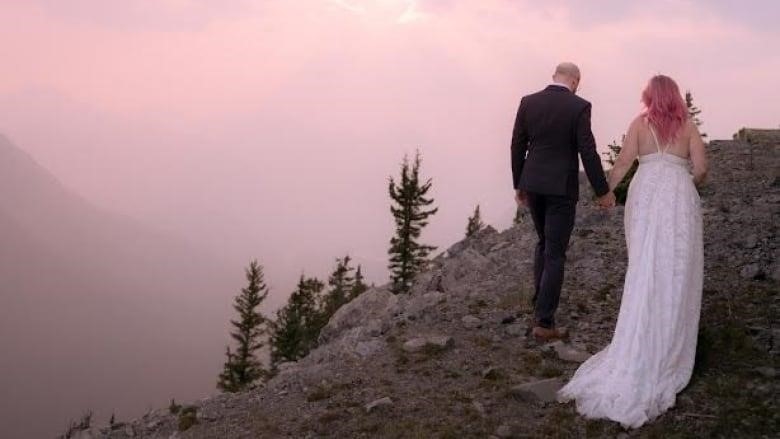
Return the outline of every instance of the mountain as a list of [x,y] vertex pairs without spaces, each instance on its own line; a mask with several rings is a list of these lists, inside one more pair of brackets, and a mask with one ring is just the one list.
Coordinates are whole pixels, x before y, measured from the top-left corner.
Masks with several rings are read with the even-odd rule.
[[220,366],[232,298],[243,280],[240,271],[231,276],[216,258],[198,251],[194,246],[124,216],[97,208],[63,185],[31,157],[0,134],[0,353],[0,424],[5,429],[3,437],[52,437],[88,409],[96,410],[94,420],[106,420],[114,410],[118,416],[139,414],[146,408],[177,398],[199,398],[211,392]]
[[165,407],[109,427],[95,427],[78,432],[89,437],[279,438],[284,437],[370,438],[599,437],[774,437],[779,429],[776,368],[780,348],[778,284],[780,277],[777,236],[780,207],[780,142],[750,145],[735,141],[712,141],[708,147],[711,167],[709,182],[701,191],[705,241],[705,278],[696,365],[691,382],[678,396],[676,406],[638,431],[625,432],[617,423],[587,420],[577,415],[573,403],[558,404],[550,398],[582,361],[609,344],[620,305],[626,257],[622,206],[608,213],[598,209],[583,196],[568,255],[567,273],[556,321],[572,330],[570,341],[540,345],[525,337],[532,293],[532,253],[536,237],[528,220],[500,232],[490,227],[453,245],[432,260],[429,268],[417,276],[410,295],[393,295],[386,284],[370,289],[338,310],[320,334],[319,346],[299,361],[280,365],[280,374],[250,390],[191,402],[192,408],[176,416]]

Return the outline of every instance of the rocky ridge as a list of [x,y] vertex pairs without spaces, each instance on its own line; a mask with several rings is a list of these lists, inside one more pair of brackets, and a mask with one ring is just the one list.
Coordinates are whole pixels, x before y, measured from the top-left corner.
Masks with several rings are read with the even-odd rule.
[[777,232],[780,205],[780,142],[752,143],[738,140],[710,142],[710,181],[701,192],[705,235],[705,281],[697,363],[690,385],[678,395],[676,406],[642,429],[625,431],[616,423],[579,418],[572,404],[553,403],[552,395],[586,357],[609,343],[619,307],[626,261],[622,207],[606,213],[582,199],[568,255],[566,278],[558,314],[558,323],[571,329],[570,341],[538,345],[526,336],[530,311],[532,250],[536,239],[530,219],[500,232],[489,226],[472,237],[457,242],[432,260],[429,269],[417,276],[411,295],[393,295],[386,285],[372,288],[338,310],[320,335],[320,346],[298,362],[282,364],[278,375],[263,385],[239,394],[221,394],[192,403],[186,417],[161,408],[129,422],[79,431],[72,437],[143,438],[286,438],[651,437],[770,437],[780,430],[776,374],[780,329],[777,325],[779,266]]

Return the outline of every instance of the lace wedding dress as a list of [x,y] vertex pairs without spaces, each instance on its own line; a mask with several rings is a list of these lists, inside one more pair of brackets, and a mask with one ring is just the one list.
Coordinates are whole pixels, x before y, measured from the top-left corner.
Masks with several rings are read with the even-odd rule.
[[626,200],[624,221],[628,258],[628,265],[616,327],[610,344],[583,363],[571,379],[557,394],[559,403],[575,399],[577,411],[587,418],[606,418],[620,423],[626,428],[637,428],[661,414],[675,404],[676,396],[689,382],[694,364],[700,313],[703,273],[702,221],[699,197],[689,170],[689,160],[666,152],[668,146],[662,150],[651,127],[658,152],[640,156],[638,169],[630,184]]

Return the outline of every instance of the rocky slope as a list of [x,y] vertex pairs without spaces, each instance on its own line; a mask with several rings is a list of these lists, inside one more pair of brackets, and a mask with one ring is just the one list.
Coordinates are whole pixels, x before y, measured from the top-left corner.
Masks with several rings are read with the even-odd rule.
[[283,438],[315,438],[620,437],[768,437],[780,432],[775,375],[780,331],[777,326],[778,278],[777,220],[780,209],[780,143],[750,145],[741,141],[714,141],[710,143],[711,171],[709,184],[702,192],[705,234],[705,282],[697,364],[691,384],[678,396],[676,407],[639,430],[624,431],[618,424],[605,421],[589,421],[577,416],[572,403],[562,405],[549,400],[554,390],[574,372],[580,361],[609,343],[618,311],[626,260],[621,207],[607,214],[582,200],[569,252],[567,272],[558,315],[559,324],[572,329],[571,342],[538,345],[526,336],[531,290],[531,255],[535,239],[530,220],[500,232],[488,227],[474,237],[460,241],[434,259],[429,270],[418,276],[411,296],[394,296],[383,286],[370,290],[338,311],[321,334],[321,345],[303,360],[283,365],[281,373],[264,385],[237,395],[222,394],[193,403],[187,414],[172,415],[167,408],[155,410],[140,419],[79,433],[82,437]]

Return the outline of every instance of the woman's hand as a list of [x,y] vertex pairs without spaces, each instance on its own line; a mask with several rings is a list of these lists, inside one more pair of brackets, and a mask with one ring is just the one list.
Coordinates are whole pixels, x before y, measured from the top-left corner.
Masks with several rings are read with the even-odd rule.
[[527,193],[523,190],[516,190],[515,198],[516,204],[517,202],[518,207],[526,207],[528,206],[528,202]]

